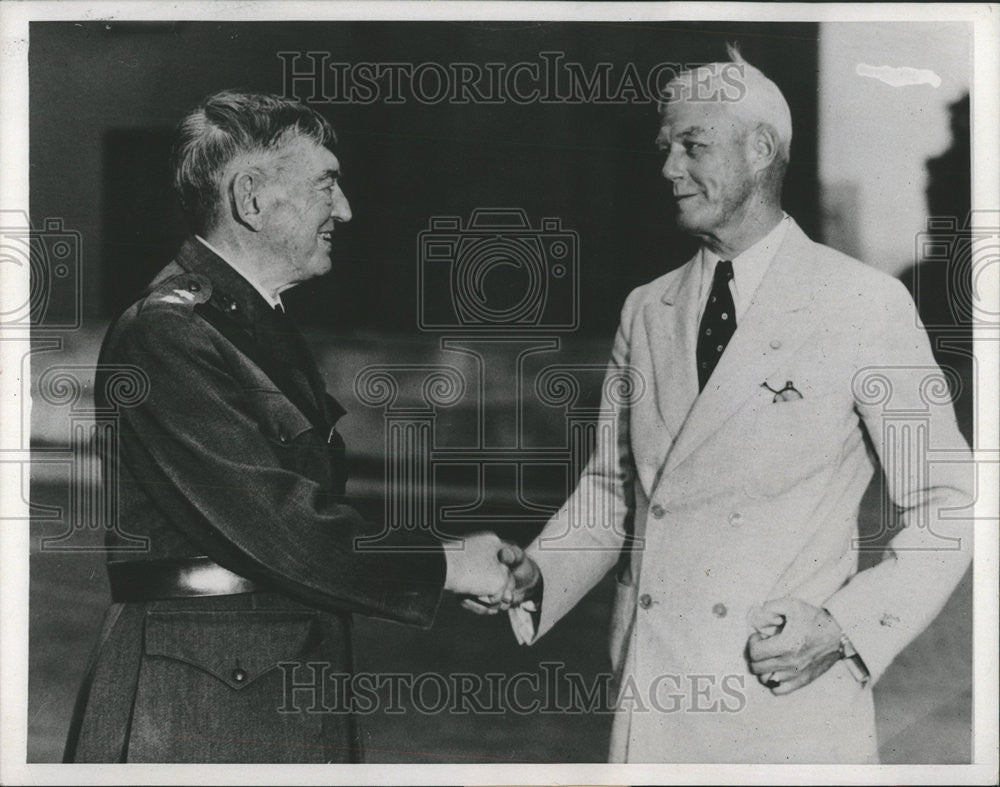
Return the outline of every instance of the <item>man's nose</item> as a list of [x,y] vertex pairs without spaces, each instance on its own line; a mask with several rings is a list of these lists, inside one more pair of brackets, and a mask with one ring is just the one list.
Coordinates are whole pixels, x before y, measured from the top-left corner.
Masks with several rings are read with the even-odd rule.
[[333,203],[331,211],[331,215],[335,221],[343,223],[349,222],[352,217],[352,213],[349,201],[344,193],[338,185],[335,190],[333,197]]
[[670,150],[667,155],[661,171],[664,178],[673,181],[682,178],[684,174],[681,164],[683,158],[682,154],[674,150]]

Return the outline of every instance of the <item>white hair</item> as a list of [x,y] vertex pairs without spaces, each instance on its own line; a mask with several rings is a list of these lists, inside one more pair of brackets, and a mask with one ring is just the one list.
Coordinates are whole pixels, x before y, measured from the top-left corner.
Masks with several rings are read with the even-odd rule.
[[792,129],[790,109],[778,86],[758,69],[745,61],[735,45],[726,44],[730,62],[714,62],[679,74],[665,87],[665,98],[660,104],[661,114],[673,101],[718,101],[751,128],[761,123],[771,126],[777,135],[779,156],[785,164],[789,160]]

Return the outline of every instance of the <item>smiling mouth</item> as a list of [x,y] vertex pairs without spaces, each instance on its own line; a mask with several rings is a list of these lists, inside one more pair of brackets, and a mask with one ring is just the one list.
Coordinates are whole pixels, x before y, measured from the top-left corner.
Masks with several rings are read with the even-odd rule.
[[329,230],[331,231],[320,232],[319,237],[324,241],[328,243],[332,243],[333,234],[333,230]]

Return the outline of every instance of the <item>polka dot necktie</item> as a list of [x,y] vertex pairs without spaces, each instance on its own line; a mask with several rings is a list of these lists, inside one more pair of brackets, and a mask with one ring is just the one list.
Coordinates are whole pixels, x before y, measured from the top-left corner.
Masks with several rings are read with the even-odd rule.
[[699,329],[696,351],[699,391],[703,390],[736,329],[735,307],[729,285],[734,276],[732,261],[720,260],[716,265],[712,286]]

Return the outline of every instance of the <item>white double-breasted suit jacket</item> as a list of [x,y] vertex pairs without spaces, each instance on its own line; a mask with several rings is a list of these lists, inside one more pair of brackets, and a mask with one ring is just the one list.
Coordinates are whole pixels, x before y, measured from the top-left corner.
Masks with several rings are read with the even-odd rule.
[[[611,762],[862,762],[877,759],[872,687],[893,659],[938,613],[970,564],[973,486],[972,455],[957,428],[948,388],[908,294],[899,281],[809,239],[793,222],[704,391],[698,395],[695,354],[699,300],[699,258],[633,291],[625,303],[610,362],[603,405],[613,416],[573,494],[528,549],[544,577],[544,593],[534,639],[543,635],[617,564],[610,657],[621,687],[610,747]],[[843,660],[810,684],[785,696],[775,696],[749,672],[745,653],[752,605],[791,596],[828,610],[848,636],[872,675],[866,686],[854,678]],[[880,464],[902,523],[879,564],[858,574],[858,516],[861,497]],[[775,402],[773,392],[792,382],[801,399]],[[637,537],[628,557],[618,562],[626,530]]]

